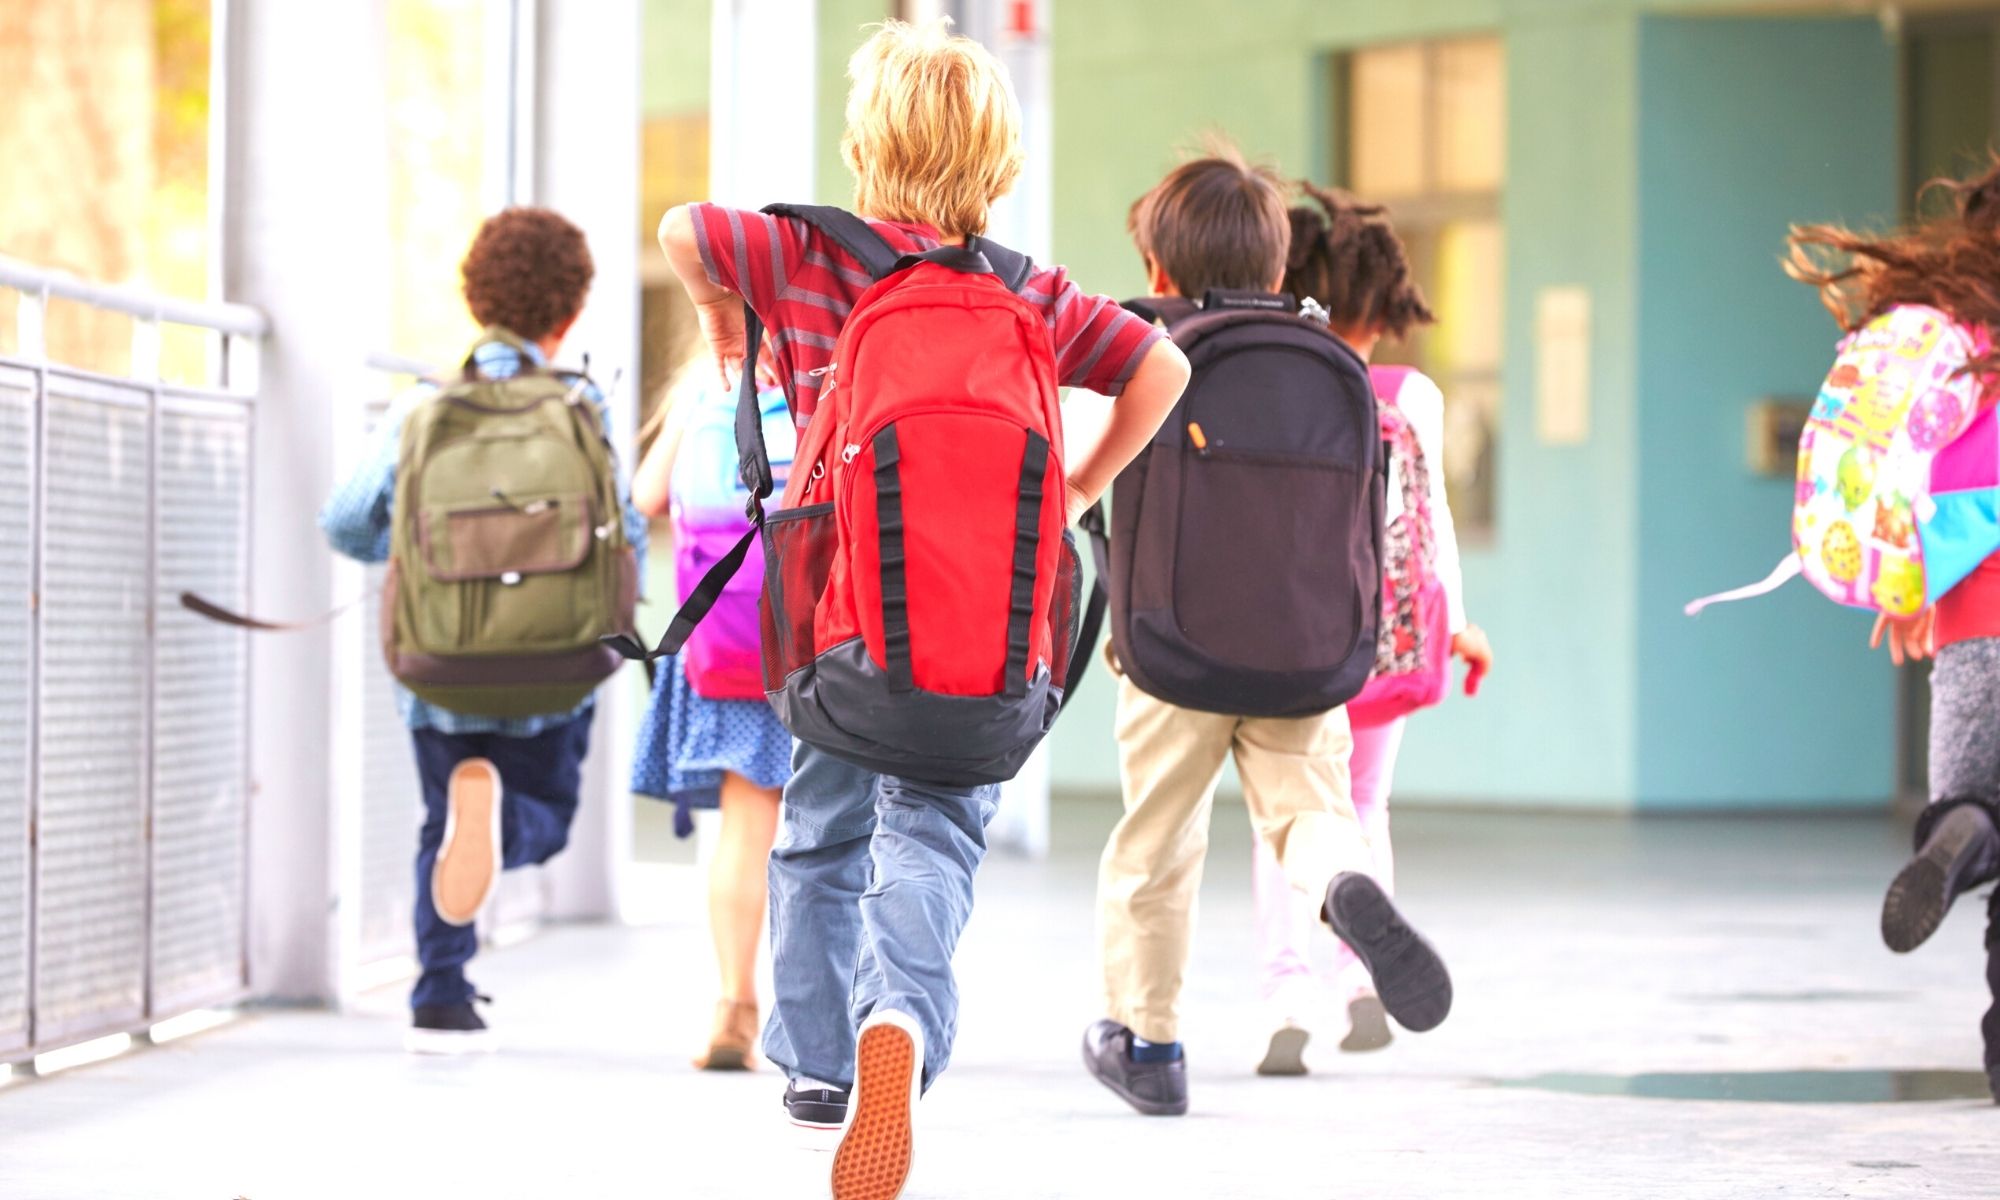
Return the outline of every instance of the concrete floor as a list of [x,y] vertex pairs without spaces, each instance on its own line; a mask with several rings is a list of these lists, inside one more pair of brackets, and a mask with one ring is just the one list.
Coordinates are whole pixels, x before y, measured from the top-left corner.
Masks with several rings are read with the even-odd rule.
[[[1458,980],[1458,1012],[1442,1030],[1368,1057],[1318,1053],[1308,1079],[1260,1080],[1251,1073],[1262,1044],[1247,947],[1247,841],[1238,812],[1220,815],[1188,1008],[1194,1113],[1182,1121],[1137,1118],[1082,1073],[1075,1044],[1095,1012],[1090,901],[1094,851],[1112,819],[1108,808],[1067,809],[1051,862],[992,861],[960,960],[966,999],[956,1065],[924,1105],[912,1197],[1424,1197],[1976,1197],[2000,1190],[2000,1114],[1985,1096],[1976,1021],[1984,1005],[1976,906],[1963,905],[1932,944],[1906,960],[1882,950],[1873,930],[1880,888],[1900,857],[1903,834],[1886,821],[1840,818],[1646,821],[1406,813],[1397,826],[1406,903],[1446,950]],[[385,991],[352,1013],[261,1012],[207,1035],[0,1091],[0,1197],[38,1198],[691,1197],[823,1197],[827,1155],[801,1144],[781,1119],[775,1076],[700,1077],[687,1066],[714,988],[691,879],[667,921],[637,929],[564,928],[486,958],[477,971],[509,1048],[489,1060],[428,1062],[400,1053],[400,995]]]

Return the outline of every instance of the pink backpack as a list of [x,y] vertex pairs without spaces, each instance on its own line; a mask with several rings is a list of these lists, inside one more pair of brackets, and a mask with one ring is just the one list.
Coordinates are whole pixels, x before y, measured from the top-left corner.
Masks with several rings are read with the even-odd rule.
[[1403,511],[1385,527],[1382,554],[1383,602],[1375,670],[1363,692],[1346,706],[1351,724],[1361,727],[1381,725],[1442,701],[1450,681],[1450,634],[1448,605],[1444,586],[1436,571],[1437,552],[1430,509],[1430,467],[1414,431],[1396,401],[1413,368],[1398,366],[1376,366],[1369,371],[1377,396],[1381,434],[1399,472]]

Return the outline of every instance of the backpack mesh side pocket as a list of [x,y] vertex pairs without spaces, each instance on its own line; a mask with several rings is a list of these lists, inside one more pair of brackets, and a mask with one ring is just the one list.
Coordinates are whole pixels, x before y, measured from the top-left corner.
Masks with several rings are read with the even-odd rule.
[[1064,687],[1075,653],[1089,651],[1078,646],[1080,616],[1083,598],[1083,583],[1080,558],[1076,545],[1074,532],[1066,529],[1058,556],[1056,581],[1049,606],[1051,678],[1055,686]]
[[765,575],[762,603],[764,687],[768,693],[782,690],[788,677],[815,661],[815,614],[834,560],[838,538],[832,503],[771,512],[764,525]]

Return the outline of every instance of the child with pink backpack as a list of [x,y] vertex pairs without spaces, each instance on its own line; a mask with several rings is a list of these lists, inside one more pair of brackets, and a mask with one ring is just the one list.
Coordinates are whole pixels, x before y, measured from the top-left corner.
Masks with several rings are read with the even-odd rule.
[[[1442,475],[1443,397],[1434,381],[1410,367],[1378,365],[1370,367],[1390,468],[1382,569],[1384,594],[1375,672],[1364,691],[1346,706],[1353,739],[1350,767],[1353,804],[1374,862],[1372,873],[1385,889],[1394,888],[1388,805],[1394,767],[1409,714],[1442,701],[1449,686],[1452,656],[1468,662],[1467,694],[1473,693],[1492,661],[1485,633],[1465,619],[1457,542]],[[1413,278],[1403,245],[1380,208],[1300,182],[1313,203],[1290,209],[1291,240],[1283,291],[1295,296],[1366,360],[1383,337],[1401,340],[1415,327],[1435,320]],[[1302,1075],[1310,1018],[1318,993],[1308,955],[1315,923],[1295,902],[1276,857],[1260,842],[1254,856],[1254,884],[1263,999],[1273,1010],[1274,1029],[1259,1074]],[[1389,1018],[1360,959],[1343,943],[1337,947],[1335,987],[1345,994],[1350,1026],[1340,1048],[1355,1051],[1383,1048],[1391,1041]]]
[[[781,789],[790,776],[791,739],[763,695],[758,601],[762,581],[761,560],[751,559],[680,653],[655,663],[652,699],[641,725],[633,769],[633,792],[675,804],[677,835],[693,833],[691,809],[721,809],[720,833],[709,867],[708,906],[722,988],[706,1048],[693,1062],[699,1070],[738,1071],[753,1067],[760,1022],[755,967],[767,902],[766,866],[776,831]],[[651,424],[654,437],[634,477],[634,505],[648,517],[672,516],[677,602],[685,600],[713,564],[726,556],[747,531],[747,490],[737,476],[736,397],[713,381],[714,370],[705,357],[683,369]],[[775,474],[782,478],[792,459],[793,427],[782,391],[771,387],[759,396]]]
[[[1881,914],[1881,933],[1889,950],[1908,954],[1936,932],[1956,898],[2000,876],[2000,501],[2000,355],[1992,342],[2000,321],[2000,160],[1972,181],[1937,183],[1955,199],[1953,213],[1907,230],[1878,235],[1821,225],[1794,229],[1788,274],[1816,288],[1846,334],[1801,435],[1790,553],[1765,582],[1691,603],[1690,616],[1713,603],[1763,594],[1801,573],[1831,600],[1875,613],[1871,646],[1887,641],[1895,663],[1934,657],[1928,763],[1930,802],[1916,825],[1914,855],[1890,883]],[[1993,1002],[1982,1023],[1988,1080],[2000,1100],[2000,897],[1989,904],[1986,971]]]

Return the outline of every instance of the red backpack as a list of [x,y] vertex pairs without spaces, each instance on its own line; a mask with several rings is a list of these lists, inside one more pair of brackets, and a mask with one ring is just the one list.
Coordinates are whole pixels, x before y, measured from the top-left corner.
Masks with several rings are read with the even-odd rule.
[[[844,322],[813,419],[804,432],[780,508],[766,516],[761,501],[773,488],[755,399],[754,362],[745,366],[736,434],[754,529],[691,595],[652,657],[678,650],[761,531],[766,565],[762,603],[764,688],[782,721],[799,740],[871,770],[951,785],[998,782],[1011,778],[1051,727],[1078,666],[1079,561],[1065,521],[1066,483],[1054,353],[1044,314],[1018,294],[1032,272],[1029,260],[983,238],[901,258],[865,221],[836,209],[771,205],[765,212],[802,219],[854,256],[875,280]],[[762,322],[746,308],[747,346],[761,347]],[[628,656],[646,655],[633,639],[613,641]]]

